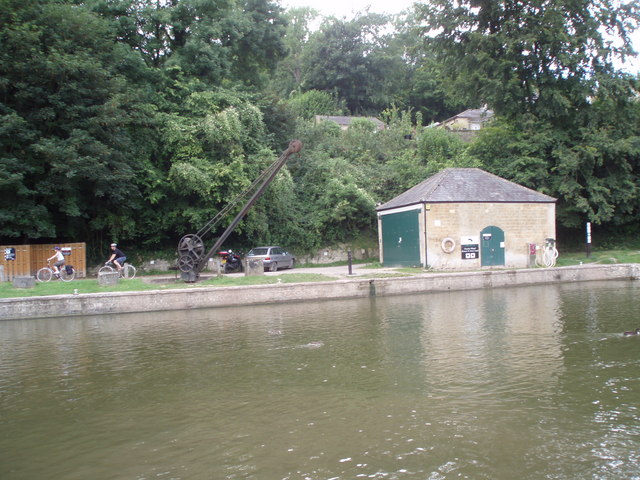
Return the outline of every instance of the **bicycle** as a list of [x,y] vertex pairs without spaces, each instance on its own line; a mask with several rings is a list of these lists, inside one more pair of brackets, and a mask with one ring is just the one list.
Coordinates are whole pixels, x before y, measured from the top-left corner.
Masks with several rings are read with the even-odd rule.
[[54,271],[49,264],[48,266],[43,268],[39,269],[36,275],[36,279],[40,282],[49,282],[54,276],[65,282],[69,282],[74,280],[76,272],[72,266],[68,265],[62,265],[59,269],[59,273],[57,276]]
[[[122,277],[126,279],[132,279],[135,277],[137,270],[132,264],[125,263],[122,268],[120,272]],[[114,267],[112,262],[109,262],[99,269],[98,274],[103,273],[115,272],[118,270]]]
[[544,246],[541,250],[541,254],[536,256],[536,265],[544,267],[551,267],[555,266],[556,260],[559,254],[555,246],[555,239],[547,238]]

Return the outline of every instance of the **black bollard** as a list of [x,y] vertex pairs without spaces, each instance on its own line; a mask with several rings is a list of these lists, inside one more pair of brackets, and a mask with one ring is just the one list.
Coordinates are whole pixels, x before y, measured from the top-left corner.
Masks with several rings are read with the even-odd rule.
[[348,275],[352,275],[352,254],[351,250],[348,250],[347,256],[348,258]]

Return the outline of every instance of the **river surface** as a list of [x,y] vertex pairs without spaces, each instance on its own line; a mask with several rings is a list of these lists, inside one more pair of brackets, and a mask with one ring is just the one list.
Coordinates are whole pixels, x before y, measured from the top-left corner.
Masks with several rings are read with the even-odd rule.
[[441,293],[380,298],[142,314],[0,321],[0,478],[4,480],[209,479],[303,480],[406,479],[640,479],[640,337],[623,337],[622,332],[640,327],[640,282],[614,281]]

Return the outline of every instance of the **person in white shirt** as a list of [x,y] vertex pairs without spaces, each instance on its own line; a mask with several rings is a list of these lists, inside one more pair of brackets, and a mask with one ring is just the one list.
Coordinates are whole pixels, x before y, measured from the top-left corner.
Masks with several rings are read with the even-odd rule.
[[53,269],[56,276],[59,276],[60,270],[61,267],[65,264],[65,260],[64,256],[61,251],[61,247],[57,246],[54,249],[56,253],[51,257],[48,259],[48,263],[49,262],[55,258],[56,260],[54,264],[53,265]]

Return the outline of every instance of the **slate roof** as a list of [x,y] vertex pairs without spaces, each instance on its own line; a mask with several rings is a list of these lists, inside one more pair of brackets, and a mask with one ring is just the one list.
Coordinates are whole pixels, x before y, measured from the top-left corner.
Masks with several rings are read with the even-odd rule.
[[555,203],[556,199],[517,184],[477,168],[447,168],[432,176],[386,203],[377,207],[376,211],[380,211],[423,203]]
[[489,109],[483,108],[478,109],[469,109],[462,112],[448,119],[443,121],[444,124],[450,123],[459,118],[467,118],[473,122],[485,122],[491,119],[494,115],[494,111]]

